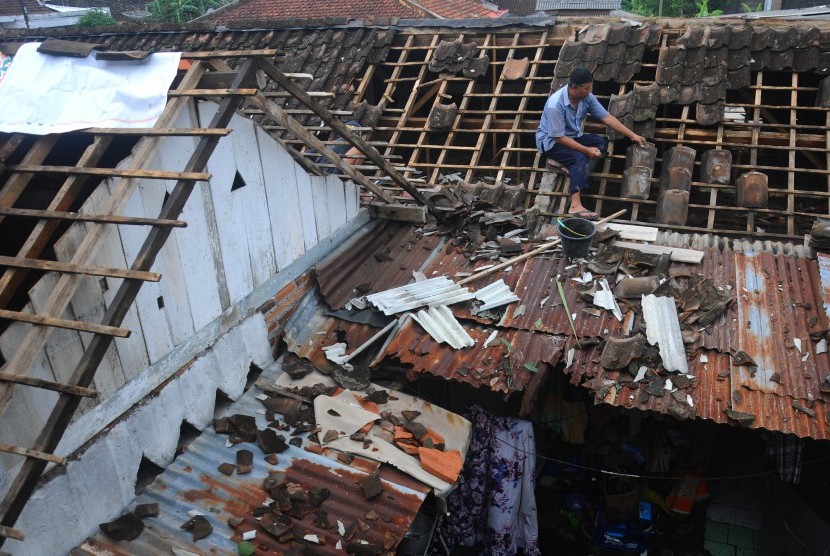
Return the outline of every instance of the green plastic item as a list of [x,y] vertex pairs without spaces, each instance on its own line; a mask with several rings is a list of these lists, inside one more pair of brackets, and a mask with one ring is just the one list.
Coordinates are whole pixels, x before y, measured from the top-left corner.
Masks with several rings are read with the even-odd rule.
[[239,556],[253,556],[255,553],[255,549],[254,545],[247,541],[242,541],[244,542],[239,543],[237,549]]

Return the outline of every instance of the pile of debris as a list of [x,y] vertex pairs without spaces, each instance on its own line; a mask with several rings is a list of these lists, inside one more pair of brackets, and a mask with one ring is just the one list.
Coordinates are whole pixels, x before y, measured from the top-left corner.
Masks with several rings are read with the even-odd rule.
[[604,399],[611,387],[619,389],[624,385],[639,390],[640,403],[646,403],[649,396],[663,397],[668,394],[678,403],[669,404],[669,412],[680,418],[694,417],[694,404],[687,390],[697,385],[697,379],[689,373],[687,347],[696,346],[703,331],[721,318],[735,300],[730,291],[732,286],[719,287],[709,278],[672,265],[670,253],[653,254],[603,243],[591,258],[573,266],[571,283],[585,302],[613,312],[619,321],[630,310],[639,318],[633,319],[627,335],[591,342],[582,342],[581,347],[590,347],[600,353],[599,362],[603,368],[618,372],[613,381],[606,375],[592,378],[583,385],[596,391],[598,399]]

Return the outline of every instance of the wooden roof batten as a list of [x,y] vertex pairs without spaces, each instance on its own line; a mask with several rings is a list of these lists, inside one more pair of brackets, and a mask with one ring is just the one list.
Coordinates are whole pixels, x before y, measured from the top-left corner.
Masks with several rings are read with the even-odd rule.
[[[36,268],[60,272],[58,281],[39,316],[2,310],[0,318],[41,321],[28,331],[18,349],[0,371],[0,420],[7,409],[16,385],[44,388],[61,394],[30,449],[0,444],[0,451],[17,454],[26,457],[0,505],[0,546],[7,537],[22,540],[26,535],[13,527],[49,462],[61,463],[64,459],[53,454],[79,404],[82,397],[95,397],[98,393],[89,387],[114,335],[127,335],[129,331],[119,327],[145,280],[161,278],[149,270],[173,229],[184,225],[178,218],[197,182],[210,178],[203,171],[220,138],[228,134],[226,128],[245,96],[223,95],[218,110],[204,133],[187,132],[200,138],[183,172],[152,172],[140,168],[157,148],[162,137],[178,134],[169,128],[177,115],[191,100],[191,95],[171,95],[155,127],[164,132],[145,134],[134,149],[131,169],[100,173],[87,166],[98,162],[113,138],[99,134],[81,157],[78,168],[37,167],[56,143],[54,136],[38,139],[19,167],[7,167],[14,171],[10,180],[20,192],[34,172],[56,170],[69,176],[45,214],[32,213],[24,216],[41,219],[17,256],[0,260],[7,269],[0,280],[0,299],[9,299],[25,270]],[[68,264],[37,260],[68,205],[78,197],[77,183],[96,173],[120,178],[100,215],[95,218],[75,218],[70,215],[64,220],[89,222],[88,231]],[[54,326],[73,327],[95,333],[66,385],[26,376]],[[81,275],[108,275],[124,278],[99,324],[60,319],[79,284]],[[129,270],[113,269],[89,265],[101,244],[106,224],[150,225],[149,233]],[[177,179],[157,219],[130,219],[118,216],[136,185],[135,178]],[[196,61],[179,83],[178,90],[193,90],[209,67],[208,62]],[[258,65],[254,56],[243,61],[232,86],[236,90],[253,80]],[[5,207],[0,217],[13,214],[14,192],[9,193],[8,183],[0,191],[0,206]],[[273,51],[267,51],[262,55],[273,55]]]
[[[0,547],[6,538],[23,540],[26,533],[13,528],[49,462],[61,464],[64,459],[53,454],[82,398],[99,396],[90,386],[114,336],[126,337],[130,331],[119,327],[145,281],[158,281],[162,276],[149,270],[173,229],[187,224],[177,219],[197,182],[211,179],[203,171],[219,140],[230,132],[225,128],[243,103],[256,106],[358,184],[385,204],[396,206],[389,195],[312,134],[273,99],[294,98],[368,158],[395,183],[423,205],[427,204],[421,192],[400,174],[370,143],[350,131],[331,111],[294,83],[292,75],[284,73],[262,57],[274,57],[275,50],[249,52],[237,72],[222,61],[224,52],[215,52],[208,56],[187,56],[196,60],[175,89],[170,92],[166,106],[154,127],[138,131],[102,128],[79,131],[95,136],[81,156],[77,166],[50,166],[42,164],[58,141],[55,134],[39,138],[18,164],[5,166],[12,176],[0,190],[0,223],[7,215],[38,220],[35,227],[15,257],[0,257],[0,267],[7,268],[0,277],[0,318],[34,324],[9,360],[0,369],[0,420],[4,416],[17,384],[61,393],[31,448],[0,444],[0,452],[15,453],[26,458],[0,504]],[[94,334],[66,384],[27,376],[52,330],[57,327],[89,332]],[[84,275],[121,278],[121,282],[99,324],[61,319]],[[101,244],[106,224],[150,226],[150,231],[129,269],[118,269],[91,265]],[[177,180],[157,218],[138,218],[119,215],[136,185],[135,179]],[[38,314],[3,310],[29,270],[59,272],[58,280]],[[162,137],[194,136],[200,139],[183,172],[150,171],[141,168],[157,148]],[[42,173],[65,175],[65,180],[46,210],[22,209],[12,206],[33,176]],[[68,263],[38,259],[62,222],[87,222],[87,231]],[[90,176],[119,179],[98,215],[66,212],[80,196],[83,185]],[[220,108],[205,129],[177,129],[170,127],[179,112],[195,97],[217,97]],[[128,169],[96,168],[115,136],[140,135]],[[250,88],[260,69],[287,92],[271,94]],[[301,165],[318,173],[321,168],[282,139],[273,137],[295,157],[307,163]],[[9,156],[21,141],[11,138],[0,154],[0,161]],[[202,79],[209,74],[225,74],[213,79]],[[216,89],[206,89],[207,84],[215,84]]]

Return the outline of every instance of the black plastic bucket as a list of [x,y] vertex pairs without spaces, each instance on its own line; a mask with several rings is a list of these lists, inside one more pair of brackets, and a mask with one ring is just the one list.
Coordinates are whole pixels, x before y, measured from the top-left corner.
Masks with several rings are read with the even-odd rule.
[[558,220],[558,232],[561,240],[561,244],[563,251],[567,257],[572,259],[587,257],[591,246],[592,240],[596,232],[596,227],[594,223],[586,219],[575,217]]

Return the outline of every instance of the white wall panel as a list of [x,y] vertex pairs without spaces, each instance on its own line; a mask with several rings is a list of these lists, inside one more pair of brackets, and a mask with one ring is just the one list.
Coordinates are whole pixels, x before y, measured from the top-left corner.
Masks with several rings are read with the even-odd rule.
[[277,266],[271,228],[268,201],[266,196],[262,162],[254,123],[250,120],[236,115],[228,125],[234,130],[226,141],[231,141],[237,169],[245,183],[244,187],[239,188],[231,193],[242,201],[245,226],[254,287],[264,282],[276,272]]
[[[227,284],[230,302],[234,303],[250,292],[253,286],[253,280],[246,231],[244,205],[241,198],[234,193],[231,189],[237,169],[233,146],[227,139],[219,141],[217,147],[207,165],[207,170],[212,174],[209,191],[215,215],[215,221],[220,244],[223,268]],[[200,105],[200,117],[204,122],[210,119],[205,111],[211,106],[204,103]]]
[[304,171],[296,169],[296,164],[287,152],[262,130],[256,129],[265,184],[265,188],[271,224],[271,233],[276,254],[276,262],[279,268],[286,266],[303,252],[306,247],[304,236],[305,223],[300,197],[297,186],[297,178]]

